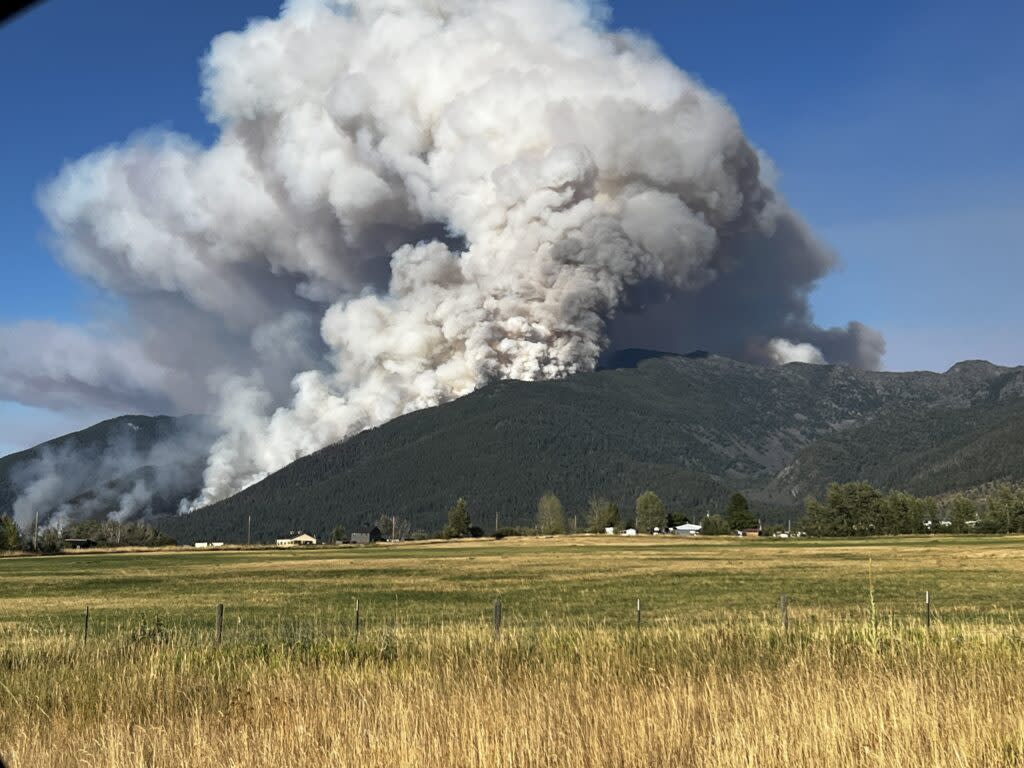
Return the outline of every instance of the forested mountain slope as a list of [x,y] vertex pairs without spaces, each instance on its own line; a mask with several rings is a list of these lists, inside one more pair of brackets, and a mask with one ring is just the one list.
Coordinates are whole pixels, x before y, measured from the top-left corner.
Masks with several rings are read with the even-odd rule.
[[622,367],[549,382],[499,382],[452,403],[407,415],[300,460],[238,495],[188,516],[162,521],[161,528],[180,541],[208,538],[240,540],[250,514],[254,540],[266,540],[299,527],[322,535],[339,525],[350,531],[367,525],[382,515],[397,515],[423,531],[440,530],[446,510],[459,495],[467,498],[474,522],[491,531],[497,514],[500,527],[532,522],[538,496],[550,489],[561,497],[570,516],[582,512],[591,495],[606,495],[627,510],[641,491],[653,488],[674,511],[691,515],[720,506],[730,490],[748,490],[762,514],[789,515],[805,494],[818,491],[830,480],[865,479],[881,486],[936,493],[1024,475],[1020,436],[1024,430],[1024,369],[1005,369],[981,362],[961,363],[945,374],[867,372],[846,367],[793,364],[778,368],[757,367],[710,355],[672,356],[630,351],[618,357]]

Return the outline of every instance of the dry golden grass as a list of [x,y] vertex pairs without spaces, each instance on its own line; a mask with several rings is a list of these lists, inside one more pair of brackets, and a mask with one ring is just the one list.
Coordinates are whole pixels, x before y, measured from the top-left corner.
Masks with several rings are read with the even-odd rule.
[[[917,768],[1024,766],[1024,629],[1004,594],[1022,578],[1018,539],[979,539],[935,547],[923,540],[777,547],[713,544],[536,542],[282,556],[216,559],[184,556],[161,567],[159,557],[106,557],[102,570],[77,556],[4,572],[23,586],[0,583],[0,597],[16,596],[19,613],[34,599],[39,614],[47,614],[46,590],[55,578],[104,611],[84,582],[104,584],[114,611],[133,601],[150,612],[93,627],[97,634],[83,641],[79,616],[64,622],[62,602],[52,622],[9,620],[0,625],[0,751],[14,768],[97,766],[101,768],[268,766],[645,768],[649,766],[747,768],[882,766]],[[302,612],[256,620],[256,609],[280,608],[299,583],[311,594],[345,573],[371,607],[391,594],[371,592],[381,584],[412,593],[416,584],[441,589],[437,614],[403,604],[391,615],[377,609],[357,638],[344,613]],[[246,612],[229,610],[223,644],[212,644],[207,601],[191,607],[203,621],[155,620],[196,595],[173,581],[238,570],[249,578],[267,565]],[[928,630],[916,609],[884,598],[917,579],[939,584],[947,604]],[[640,630],[626,609],[584,604],[607,597],[618,603],[641,590],[670,605],[652,600]],[[496,639],[485,611],[497,591],[507,597],[507,625]],[[774,608],[779,586],[796,595],[785,631]],[[444,614],[446,602],[480,590],[472,612]],[[688,577],[722,581],[708,594],[686,588]],[[149,578],[162,579],[165,593],[146,603]],[[768,609],[737,610],[760,595]],[[228,604],[242,608],[249,593],[239,591]],[[468,581],[461,592],[452,586],[452,572]],[[984,611],[966,604],[988,598]],[[607,587],[619,574],[626,586]]]
[[484,628],[378,630],[353,638],[213,646],[193,636],[108,636],[87,645],[72,637],[27,638],[5,643],[0,654],[0,737],[13,768],[176,766],[424,766],[631,766],[837,766],[1015,766],[1024,764],[1024,643],[1018,630],[995,627],[912,626],[820,624],[789,629],[735,620],[728,623],[623,630],[589,627],[507,631],[498,641]]

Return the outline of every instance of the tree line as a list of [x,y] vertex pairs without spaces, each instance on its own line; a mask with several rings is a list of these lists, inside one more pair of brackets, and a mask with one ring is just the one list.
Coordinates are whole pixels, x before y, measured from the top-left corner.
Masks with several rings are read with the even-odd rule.
[[[702,526],[702,533],[709,535],[724,535],[758,526],[758,521],[751,511],[748,500],[742,493],[734,493],[722,514],[696,515],[691,516],[670,511],[655,492],[648,490],[639,495],[631,512],[623,514],[614,502],[602,497],[591,497],[585,512],[583,530],[592,533],[603,533],[610,529],[619,532],[631,528],[642,534],[664,531],[686,523],[699,522]],[[500,528],[495,531],[496,538],[518,535],[559,535],[579,531],[577,515],[571,526],[563,504],[556,494],[550,491],[543,494],[538,501],[534,527]],[[442,533],[444,538],[458,538],[483,536],[483,529],[472,523],[467,501],[462,497],[448,510],[447,523]]]
[[[943,497],[918,497],[902,491],[883,492],[865,481],[830,484],[822,498],[807,497],[799,529],[814,537],[847,537],[934,533],[1024,533],[1024,487],[999,482],[972,492]],[[624,511],[607,498],[594,497],[587,503],[581,527],[576,514],[571,521],[560,498],[550,490],[539,497],[534,526],[498,528],[494,533],[497,538],[521,535],[559,535],[581,531],[600,533],[634,528],[640,533],[664,531],[689,522],[701,524],[701,535],[726,535],[760,526],[745,495],[734,492],[721,512],[687,514],[670,511],[659,496],[649,489],[637,497],[632,509]],[[10,516],[0,516],[0,552],[23,549],[47,552],[60,551],[68,539],[87,539],[99,546],[170,546],[176,542],[145,522],[127,522],[88,520],[70,523],[60,528],[51,525],[36,532],[21,530]],[[485,531],[472,520],[469,502],[460,497],[447,512],[447,522],[441,534],[445,538],[482,537]],[[429,539],[430,532],[414,531],[407,520],[383,516],[375,524],[386,536],[394,532],[401,539]],[[337,543],[346,540],[341,526],[332,531],[331,539]]]
[[68,540],[87,540],[100,547],[141,547],[174,545],[175,541],[145,522],[121,522],[109,520],[86,520],[69,523],[60,527],[47,525],[37,531],[21,530],[10,516],[0,516],[0,551],[24,550],[51,553],[61,551]]
[[826,537],[863,536],[927,533],[1024,533],[1024,488],[1004,483],[993,484],[969,495],[962,493],[943,498],[919,497],[900,491],[884,493],[865,481],[829,485],[823,500],[810,496],[805,502],[805,511],[802,526],[808,535]]

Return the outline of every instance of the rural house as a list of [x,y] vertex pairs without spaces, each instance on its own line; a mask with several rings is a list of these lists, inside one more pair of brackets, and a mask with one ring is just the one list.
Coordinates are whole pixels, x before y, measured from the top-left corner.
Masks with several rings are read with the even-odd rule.
[[317,539],[313,536],[301,532],[297,534],[294,534],[288,538],[280,538],[276,540],[276,546],[281,547],[310,546],[317,544]]

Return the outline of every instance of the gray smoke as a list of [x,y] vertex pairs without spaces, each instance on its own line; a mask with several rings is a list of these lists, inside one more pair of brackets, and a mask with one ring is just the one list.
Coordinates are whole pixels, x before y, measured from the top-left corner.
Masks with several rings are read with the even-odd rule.
[[758,362],[825,361],[877,367],[884,345],[879,335],[855,323],[844,329],[818,329],[808,311],[807,294],[836,263],[773,189],[764,165],[728,106],[666,59],[649,40],[605,28],[601,10],[581,0],[295,0],[279,16],[215,38],[203,65],[203,102],[221,134],[210,148],[162,131],[96,153],[69,165],[41,196],[66,265],[122,297],[136,322],[100,347],[123,350],[107,381],[34,367],[27,359],[17,377],[0,361],[0,394],[10,395],[9,380],[66,381],[53,397],[74,392],[94,400],[120,387],[214,413],[220,436],[208,457],[202,503],[222,498],[313,450],[401,414],[461,396],[496,378],[545,379],[591,370],[610,345],[687,349],[700,346]]
[[180,419],[170,433],[153,436],[151,424],[140,426],[131,420],[120,422],[99,443],[71,438],[56,445],[44,445],[34,456],[14,466],[9,476],[16,495],[13,505],[14,520],[25,530],[31,529],[37,518],[41,528],[50,525],[62,526],[81,519],[110,519],[122,522],[175,512],[179,499],[197,490],[196,483],[213,439],[197,419]]

